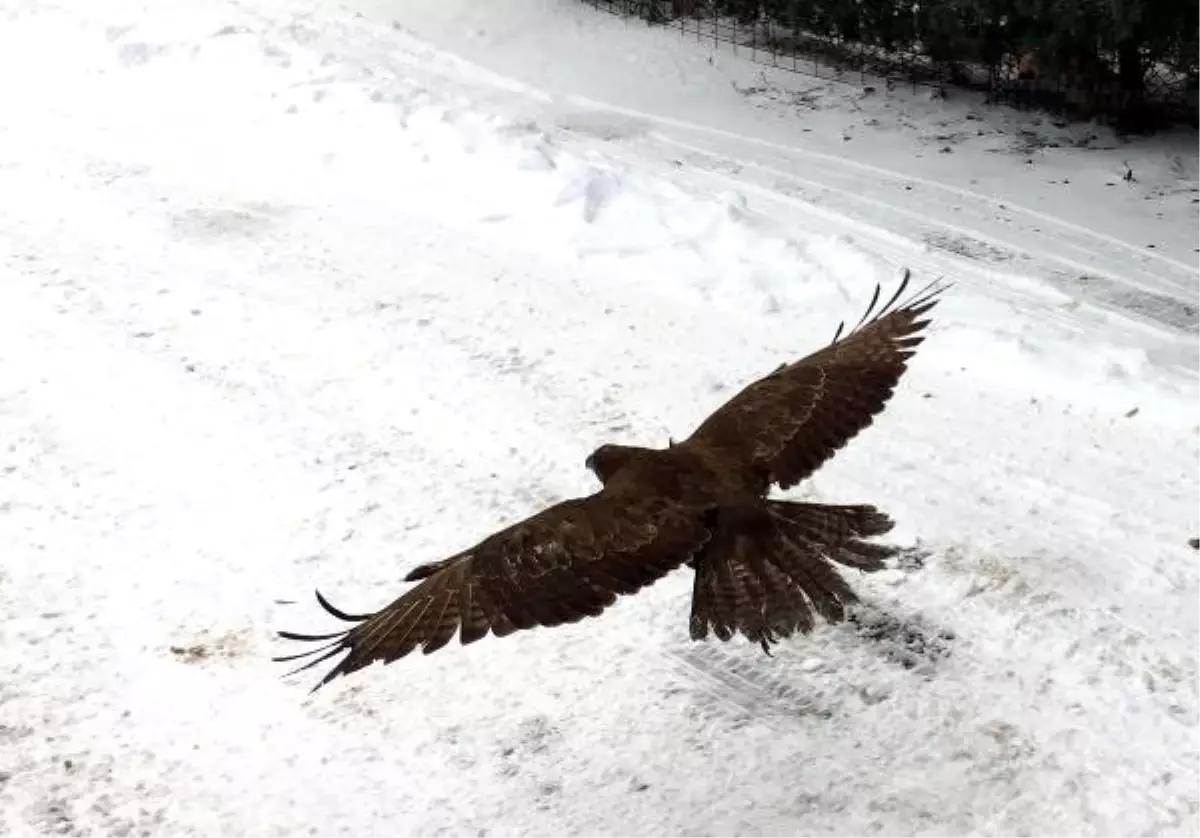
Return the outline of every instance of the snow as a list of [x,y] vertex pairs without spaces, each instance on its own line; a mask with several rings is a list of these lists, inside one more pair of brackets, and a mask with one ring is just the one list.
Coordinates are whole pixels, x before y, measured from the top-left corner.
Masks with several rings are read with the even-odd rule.
[[[0,830],[6,833],[333,834],[1196,834],[1198,802],[1197,536],[1196,134],[1123,142],[1102,129],[983,109],[976,101],[792,76],[567,2],[173,2],[9,3],[0,35],[0,395],[0,611]],[[749,379],[818,346],[904,268],[955,282],[887,413],[794,496],[876,504],[897,518],[896,540],[917,548],[898,569],[853,581],[866,602],[854,621],[783,644],[771,659],[749,644],[692,644],[685,633],[689,580],[680,573],[585,624],[488,641],[357,673],[308,696],[313,677],[283,680],[275,629],[321,630],[312,587],[354,612],[382,606],[401,591],[403,575],[555,500],[592,490],[584,457],[602,441],[657,445],[683,434]]]

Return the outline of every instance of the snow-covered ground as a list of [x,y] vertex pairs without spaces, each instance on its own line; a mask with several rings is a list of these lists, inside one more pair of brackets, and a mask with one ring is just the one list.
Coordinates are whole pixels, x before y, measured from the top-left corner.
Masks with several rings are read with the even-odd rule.
[[[0,3],[0,833],[78,834],[1195,834],[1200,828],[1200,703],[1197,699],[1198,500],[1196,134],[1124,143],[1104,131],[949,100],[780,74],[567,1],[355,0],[5,2]],[[390,602],[409,566],[452,552],[556,499],[592,490],[582,459],[601,441],[655,444],[680,436],[749,379],[818,346],[904,268],[956,283],[889,410],[797,496],[881,505],[924,559],[855,583],[866,601],[855,621],[783,644],[772,659],[746,644],[692,644],[685,629],[690,580],[682,572],[592,621],[373,667],[308,696],[313,677],[283,681],[274,629],[320,630],[312,587],[357,612]]]

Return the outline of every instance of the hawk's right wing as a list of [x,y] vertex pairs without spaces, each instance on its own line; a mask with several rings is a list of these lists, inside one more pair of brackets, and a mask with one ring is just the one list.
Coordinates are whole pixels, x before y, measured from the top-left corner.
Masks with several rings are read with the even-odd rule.
[[894,307],[908,284],[908,274],[890,302],[874,313],[879,287],[862,321],[844,337],[840,327],[833,343],[748,385],[706,419],[683,444],[722,453],[724,462],[741,464],[786,489],[810,475],[881,413],[922,338],[921,333],[930,320],[921,318],[933,308],[943,288],[929,287]]
[[286,639],[306,641],[333,640],[327,646],[276,660],[293,660],[315,655],[298,672],[346,651],[346,655],[316,686],[379,661],[392,662],[420,648],[427,654],[441,648],[458,632],[464,646],[492,633],[500,638],[521,629],[574,622],[599,614],[620,595],[633,593],[688,561],[711,538],[703,512],[656,497],[603,490],[589,497],[564,501],[485,539],[476,546],[446,560],[414,569],[406,579],[420,582],[374,615],[350,615],[336,609],[318,593],[320,604],[335,617],[358,625],[337,634],[315,635],[279,632]]

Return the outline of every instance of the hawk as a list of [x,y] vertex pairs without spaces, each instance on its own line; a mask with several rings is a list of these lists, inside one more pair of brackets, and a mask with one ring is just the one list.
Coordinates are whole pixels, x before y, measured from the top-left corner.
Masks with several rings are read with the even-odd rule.
[[891,530],[892,519],[871,505],[829,505],[767,498],[772,485],[784,490],[809,477],[883,410],[931,320],[921,318],[933,309],[945,287],[932,284],[897,305],[910,280],[907,270],[897,291],[877,312],[879,285],[859,323],[843,336],[843,322],[829,345],[748,385],[707,418],[688,438],[660,449],[605,444],[585,459],[602,486],[592,495],[562,501],[447,558],[413,568],[404,579],[415,584],[379,612],[349,615],[316,594],[322,608],[352,628],[323,636],[280,631],[285,640],[331,642],[277,661],[308,659],[295,673],[345,653],[314,688],[379,661],[390,664],[420,648],[426,655],[443,647],[457,634],[464,646],[490,634],[500,637],[539,626],[556,626],[599,615],[620,596],[634,593],[686,565],[694,572],[689,629],[694,640],[713,634],[724,642],[739,633],[768,652],[773,642],[813,628],[815,615],[836,623],[857,599],[835,564],[865,572],[879,571],[897,548],[868,541]]

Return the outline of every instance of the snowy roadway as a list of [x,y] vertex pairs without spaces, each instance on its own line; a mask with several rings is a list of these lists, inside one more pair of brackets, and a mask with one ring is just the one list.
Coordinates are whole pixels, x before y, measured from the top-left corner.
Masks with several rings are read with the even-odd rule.
[[[1165,163],[1160,148],[1116,152],[1100,168],[1141,153],[1127,208],[1026,202],[1005,222],[977,185],[897,167],[767,138],[730,136],[694,121],[580,88],[574,99],[497,58],[489,71],[434,46],[455,3],[416,4],[402,31],[375,1],[349,11],[331,3],[92,3],[84,13],[12,1],[0,5],[0,698],[0,832],[56,834],[1196,834],[1198,822],[1197,577],[1197,460],[1194,157]],[[603,440],[659,445],[682,434],[750,378],[820,345],[903,267],[956,282],[888,412],[796,496],[881,505],[913,550],[898,569],[855,581],[866,602],[855,620],[782,645],[772,660],[744,643],[694,645],[686,636],[689,579],[680,573],[584,624],[476,644],[365,671],[308,696],[313,677],[283,681],[274,629],[321,630],[313,586],[354,612],[390,602],[409,566],[444,555],[556,499],[592,490],[582,459]],[[527,4],[543,6],[622,45],[623,28],[577,4]],[[1001,180],[1026,164],[963,147],[957,166]],[[1086,273],[1107,290],[1090,296],[1061,277]]]

